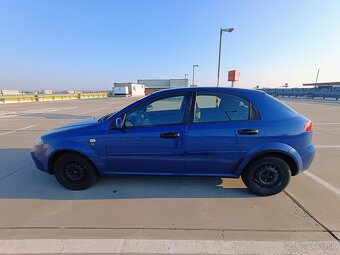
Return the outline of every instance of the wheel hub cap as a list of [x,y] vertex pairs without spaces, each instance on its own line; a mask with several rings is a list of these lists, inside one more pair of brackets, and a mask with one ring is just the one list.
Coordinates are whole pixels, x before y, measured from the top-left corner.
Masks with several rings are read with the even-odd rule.
[[256,183],[262,187],[266,188],[268,187],[272,187],[277,185],[279,181],[279,170],[276,166],[272,165],[264,165],[262,166],[256,170],[254,179]]
[[78,181],[82,180],[85,176],[85,166],[84,166],[78,162],[70,162],[66,165],[65,170],[66,177],[72,181]]

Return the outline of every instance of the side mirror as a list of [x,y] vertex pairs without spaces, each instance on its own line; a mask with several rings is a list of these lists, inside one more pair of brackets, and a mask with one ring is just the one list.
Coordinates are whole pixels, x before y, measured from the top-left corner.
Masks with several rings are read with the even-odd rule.
[[123,119],[121,117],[117,117],[115,121],[115,125],[117,129],[122,129],[123,127]]
[[151,104],[146,107],[146,111],[149,112],[153,110],[153,106]]

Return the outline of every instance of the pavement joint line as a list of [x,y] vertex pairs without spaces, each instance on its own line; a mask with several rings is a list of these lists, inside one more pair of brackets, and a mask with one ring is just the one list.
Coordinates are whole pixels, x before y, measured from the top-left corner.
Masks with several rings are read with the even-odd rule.
[[[28,130],[31,131],[49,131],[52,129],[30,129],[32,130]],[[0,128],[0,131],[13,131],[11,130],[4,130],[6,129],[2,130]],[[19,129],[19,131],[20,131],[20,130]]]
[[340,145],[314,145],[315,148],[340,148]]
[[0,133],[0,136],[12,133],[23,130],[31,128],[40,125],[38,124],[34,125],[32,125],[17,129],[3,133]]
[[14,174],[18,172],[31,165],[33,165],[33,163],[30,163],[30,164],[23,166],[4,176],[0,178],[0,182],[1,181]]
[[327,105],[336,106],[340,105],[340,101],[339,100],[335,101],[331,100],[313,99],[301,99],[285,98],[277,97],[277,99],[284,101],[288,101],[293,103],[306,104],[306,105],[315,104]]
[[[315,233],[328,233],[323,229],[316,230],[311,229],[305,230],[282,230],[260,229],[220,229],[198,228],[161,228],[129,227],[76,227],[44,226],[18,226],[16,227],[0,227],[0,230],[155,230],[178,231],[207,231],[230,232],[260,232],[283,233],[308,233],[306,232]],[[336,232],[338,231],[333,231]]]
[[35,109],[23,111],[14,111],[10,112],[0,113],[0,118],[7,118],[21,116],[28,116],[34,114],[39,114],[53,112],[62,111],[67,110],[76,109],[79,107],[61,107],[57,108],[43,108],[39,110],[40,109]]
[[284,194],[289,198],[301,209],[312,219],[328,233],[339,243],[340,243],[340,239],[327,227],[319,220],[305,207],[296,199],[290,194],[285,190],[284,189]]
[[18,116],[20,115],[3,115],[5,116],[0,116],[0,118],[4,119],[5,118],[9,118]]
[[297,255],[298,254],[317,255],[340,254],[340,244],[335,241],[255,241],[251,240],[247,241],[209,240],[184,240],[162,239],[24,239],[22,240],[16,239],[14,240],[0,240],[0,253],[10,253],[23,254],[27,253],[42,254],[49,254],[53,253],[62,254],[100,254],[132,254],[194,254],[196,255],[201,254],[243,254],[247,255],[260,253],[264,255],[275,254]]
[[337,195],[340,196],[340,190],[325,181],[312,173],[307,171],[305,171],[304,174],[308,176],[323,186]]
[[107,108],[99,108],[92,110],[83,112],[79,114],[85,114],[94,112],[105,109]]
[[19,114],[24,114],[24,115],[28,114],[32,114],[53,112],[61,111],[65,110],[69,110],[79,108],[77,107],[61,107],[57,108],[49,108],[35,109],[24,111],[19,112]]
[[340,125],[340,122],[338,122],[332,123],[333,122],[326,123],[328,122],[323,123],[313,122],[314,125]]
[[[5,120],[9,120],[7,119],[15,120],[19,120],[36,119],[40,120],[42,119],[46,119],[43,117],[35,117],[27,115],[22,116],[22,115],[19,116],[14,118],[10,118],[10,117]],[[79,118],[56,118],[52,120],[66,120],[64,119],[71,120],[79,120]],[[80,119],[86,118],[86,116],[78,116],[82,118]],[[0,120],[2,119],[0,115]]]
[[15,114],[17,112],[11,111],[1,111],[0,114],[0,116],[5,115],[11,114]]
[[322,133],[331,135],[340,136],[340,134],[336,133],[334,133],[322,130],[315,130],[314,133]]

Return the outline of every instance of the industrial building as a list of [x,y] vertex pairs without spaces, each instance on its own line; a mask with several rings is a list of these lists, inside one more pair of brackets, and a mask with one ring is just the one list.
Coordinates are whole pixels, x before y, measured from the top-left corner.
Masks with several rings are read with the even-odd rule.
[[124,96],[144,96],[145,94],[145,87],[143,84],[129,83],[114,83],[114,87],[112,89],[112,93],[113,95]]
[[175,88],[182,87],[188,87],[188,79],[140,79],[136,81],[138,82],[136,83],[145,85],[145,94],[149,94],[155,91],[163,89]]

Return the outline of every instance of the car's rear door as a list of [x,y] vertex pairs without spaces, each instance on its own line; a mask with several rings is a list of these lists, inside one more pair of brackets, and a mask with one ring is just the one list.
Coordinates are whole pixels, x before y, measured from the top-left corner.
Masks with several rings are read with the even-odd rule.
[[190,174],[215,175],[229,175],[233,177],[235,166],[247,152],[258,145],[263,144],[265,139],[265,131],[259,119],[255,115],[256,113],[254,108],[249,101],[238,96],[224,93],[208,92],[198,91],[192,105],[192,109],[191,120],[188,125],[186,134],[185,161],[186,172]]
[[128,112],[122,116],[125,120],[125,128],[117,130],[110,130],[107,145],[107,155],[110,167],[110,172],[117,173],[174,174],[181,174],[184,170],[184,143],[187,119],[190,111],[188,104],[192,93],[186,92],[171,93],[141,104]]

